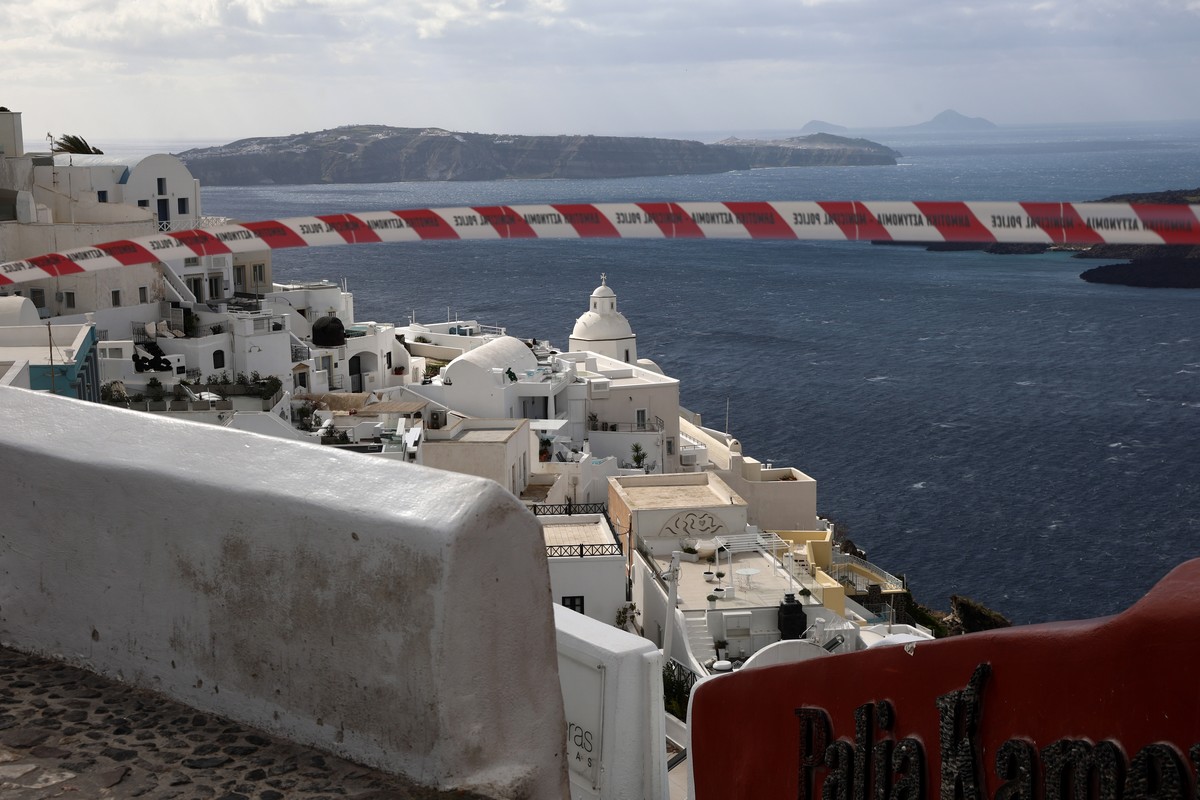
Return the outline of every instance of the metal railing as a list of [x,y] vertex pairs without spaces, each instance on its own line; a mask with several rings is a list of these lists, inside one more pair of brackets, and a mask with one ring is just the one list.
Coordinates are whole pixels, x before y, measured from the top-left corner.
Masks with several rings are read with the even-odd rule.
[[810,568],[807,561],[792,559],[790,567],[791,576],[802,589],[806,589],[818,604],[823,604],[823,590],[821,585],[809,572]]
[[623,555],[623,549],[618,536],[618,531],[607,513],[607,505],[603,503],[586,503],[580,504],[569,502],[563,504],[542,504],[534,503],[526,505],[535,516],[589,514],[598,514],[602,516],[614,538],[611,543],[589,544],[547,545],[547,556],[552,557],[571,557]]
[[157,220],[157,227],[160,232],[168,232],[206,228],[213,228],[228,225],[233,222],[232,218],[211,216],[203,216],[183,219]]
[[[870,562],[856,556],[835,552],[833,555],[830,575],[839,581],[848,580],[858,586],[860,582],[871,583],[879,583],[884,590],[893,590],[897,591],[905,589],[903,581]],[[866,576],[862,575],[865,571]]]
[[[607,432],[661,432],[665,426],[661,418],[654,421],[648,421],[644,423],[607,423],[607,428],[602,427],[598,429],[601,433],[607,430]],[[597,429],[593,429],[592,432],[597,432]]]
[[619,556],[623,554],[620,544],[616,542],[604,544],[587,544],[583,543],[563,545],[546,545],[547,557],[575,557],[582,558],[588,556]]
[[530,504],[529,508],[535,516],[546,515],[598,514],[603,514],[611,527],[611,522],[607,518],[607,503],[587,503],[583,504],[568,502],[564,504]]
[[689,692],[700,677],[687,666],[683,664],[674,658],[670,658],[665,665],[665,669],[669,670],[673,678],[685,681]]

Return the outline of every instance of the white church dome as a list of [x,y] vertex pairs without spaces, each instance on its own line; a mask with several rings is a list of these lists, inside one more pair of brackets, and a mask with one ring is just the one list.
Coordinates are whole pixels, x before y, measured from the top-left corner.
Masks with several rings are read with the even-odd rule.
[[585,350],[600,353],[630,363],[636,362],[636,338],[627,319],[616,308],[616,293],[606,284],[606,274],[601,274],[602,283],[592,293],[589,300],[589,309],[577,319],[570,338],[570,350]]
[[588,311],[578,318],[571,334],[571,338],[586,341],[603,341],[628,338],[633,335],[630,325],[623,315],[609,316],[602,315],[592,311]]
[[589,310],[578,318],[571,334],[572,339],[584,341],[606,341],[631,338],[633,334],[631,327],[625,316],[616,310],[616,294],[606,283],[606,275],[602,274],[602,283],[591,293]]

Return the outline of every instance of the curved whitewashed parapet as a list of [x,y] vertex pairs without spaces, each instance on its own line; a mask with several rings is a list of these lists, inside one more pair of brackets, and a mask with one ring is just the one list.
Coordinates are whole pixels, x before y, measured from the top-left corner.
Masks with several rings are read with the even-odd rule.
[[0,405],[11,424],[0,442],[0,475],[4,476],[4,521],[0,529],[0,641],[9,646],[54,656],[316,747],[441,788],[464,787],[498,797],[562,798],[568,795],[564,748],[565,730],[545,548],[539,525],[513,497],[492,482],[324,448],[126,411],[0,386]]

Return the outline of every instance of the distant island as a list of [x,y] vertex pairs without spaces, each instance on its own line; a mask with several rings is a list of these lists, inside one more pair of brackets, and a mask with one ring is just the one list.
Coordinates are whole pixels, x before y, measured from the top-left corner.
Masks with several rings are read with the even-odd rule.
[[849,132],[850,129],[846,126],[838,125],[821,120],[811,120],[801,128],[800,133],[805,134],[824,133],[841,135]]
[[895,165],[898,152],[875,142],[821,134],[766,141],[731,139],[715,144],[675,139],[573,135],[555,136],[526,136],[456,132],[435,128],[399,128],[380,125],[352,125],[312,133],[245,139],[221,146],[189,150],[177,155],[203,184],[213,186],[424,181],[478,181],[514,178],[613,178],[716,173],[765,167]]
[[998,127],[995,123],[981,117],[968,117],[953,110],[947,110],[940,113],[930,120],[912,126],[904,126],[902,130],[916,130],[946,132],[959,132],[992,130]]
[[[999,128],[996,124],[982,117],[968,117],[952,109],[947,109],[929,120],[917,124],[901,126],[863,126],[860,130],[880,132],[884,131],[907,132],[919,131],[938,132],[965,132],[993,130]],[[822,120],[814,119],[804,125],[801,129],[801,134],[824,133],[842,135],[850,133],[852,128]]]

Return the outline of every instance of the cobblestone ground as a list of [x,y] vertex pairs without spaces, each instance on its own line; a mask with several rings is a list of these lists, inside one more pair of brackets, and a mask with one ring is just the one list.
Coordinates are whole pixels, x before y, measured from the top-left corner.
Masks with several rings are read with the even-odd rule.
[[149,692],[135,689],[62,664],[0,647],[0,797],[4,800],[119,798],[226,800],[311,800],[342,798],[373,800],[486,800],[475,794],[433,791],[310,748],[301,747],[219,717],[199,712]]

